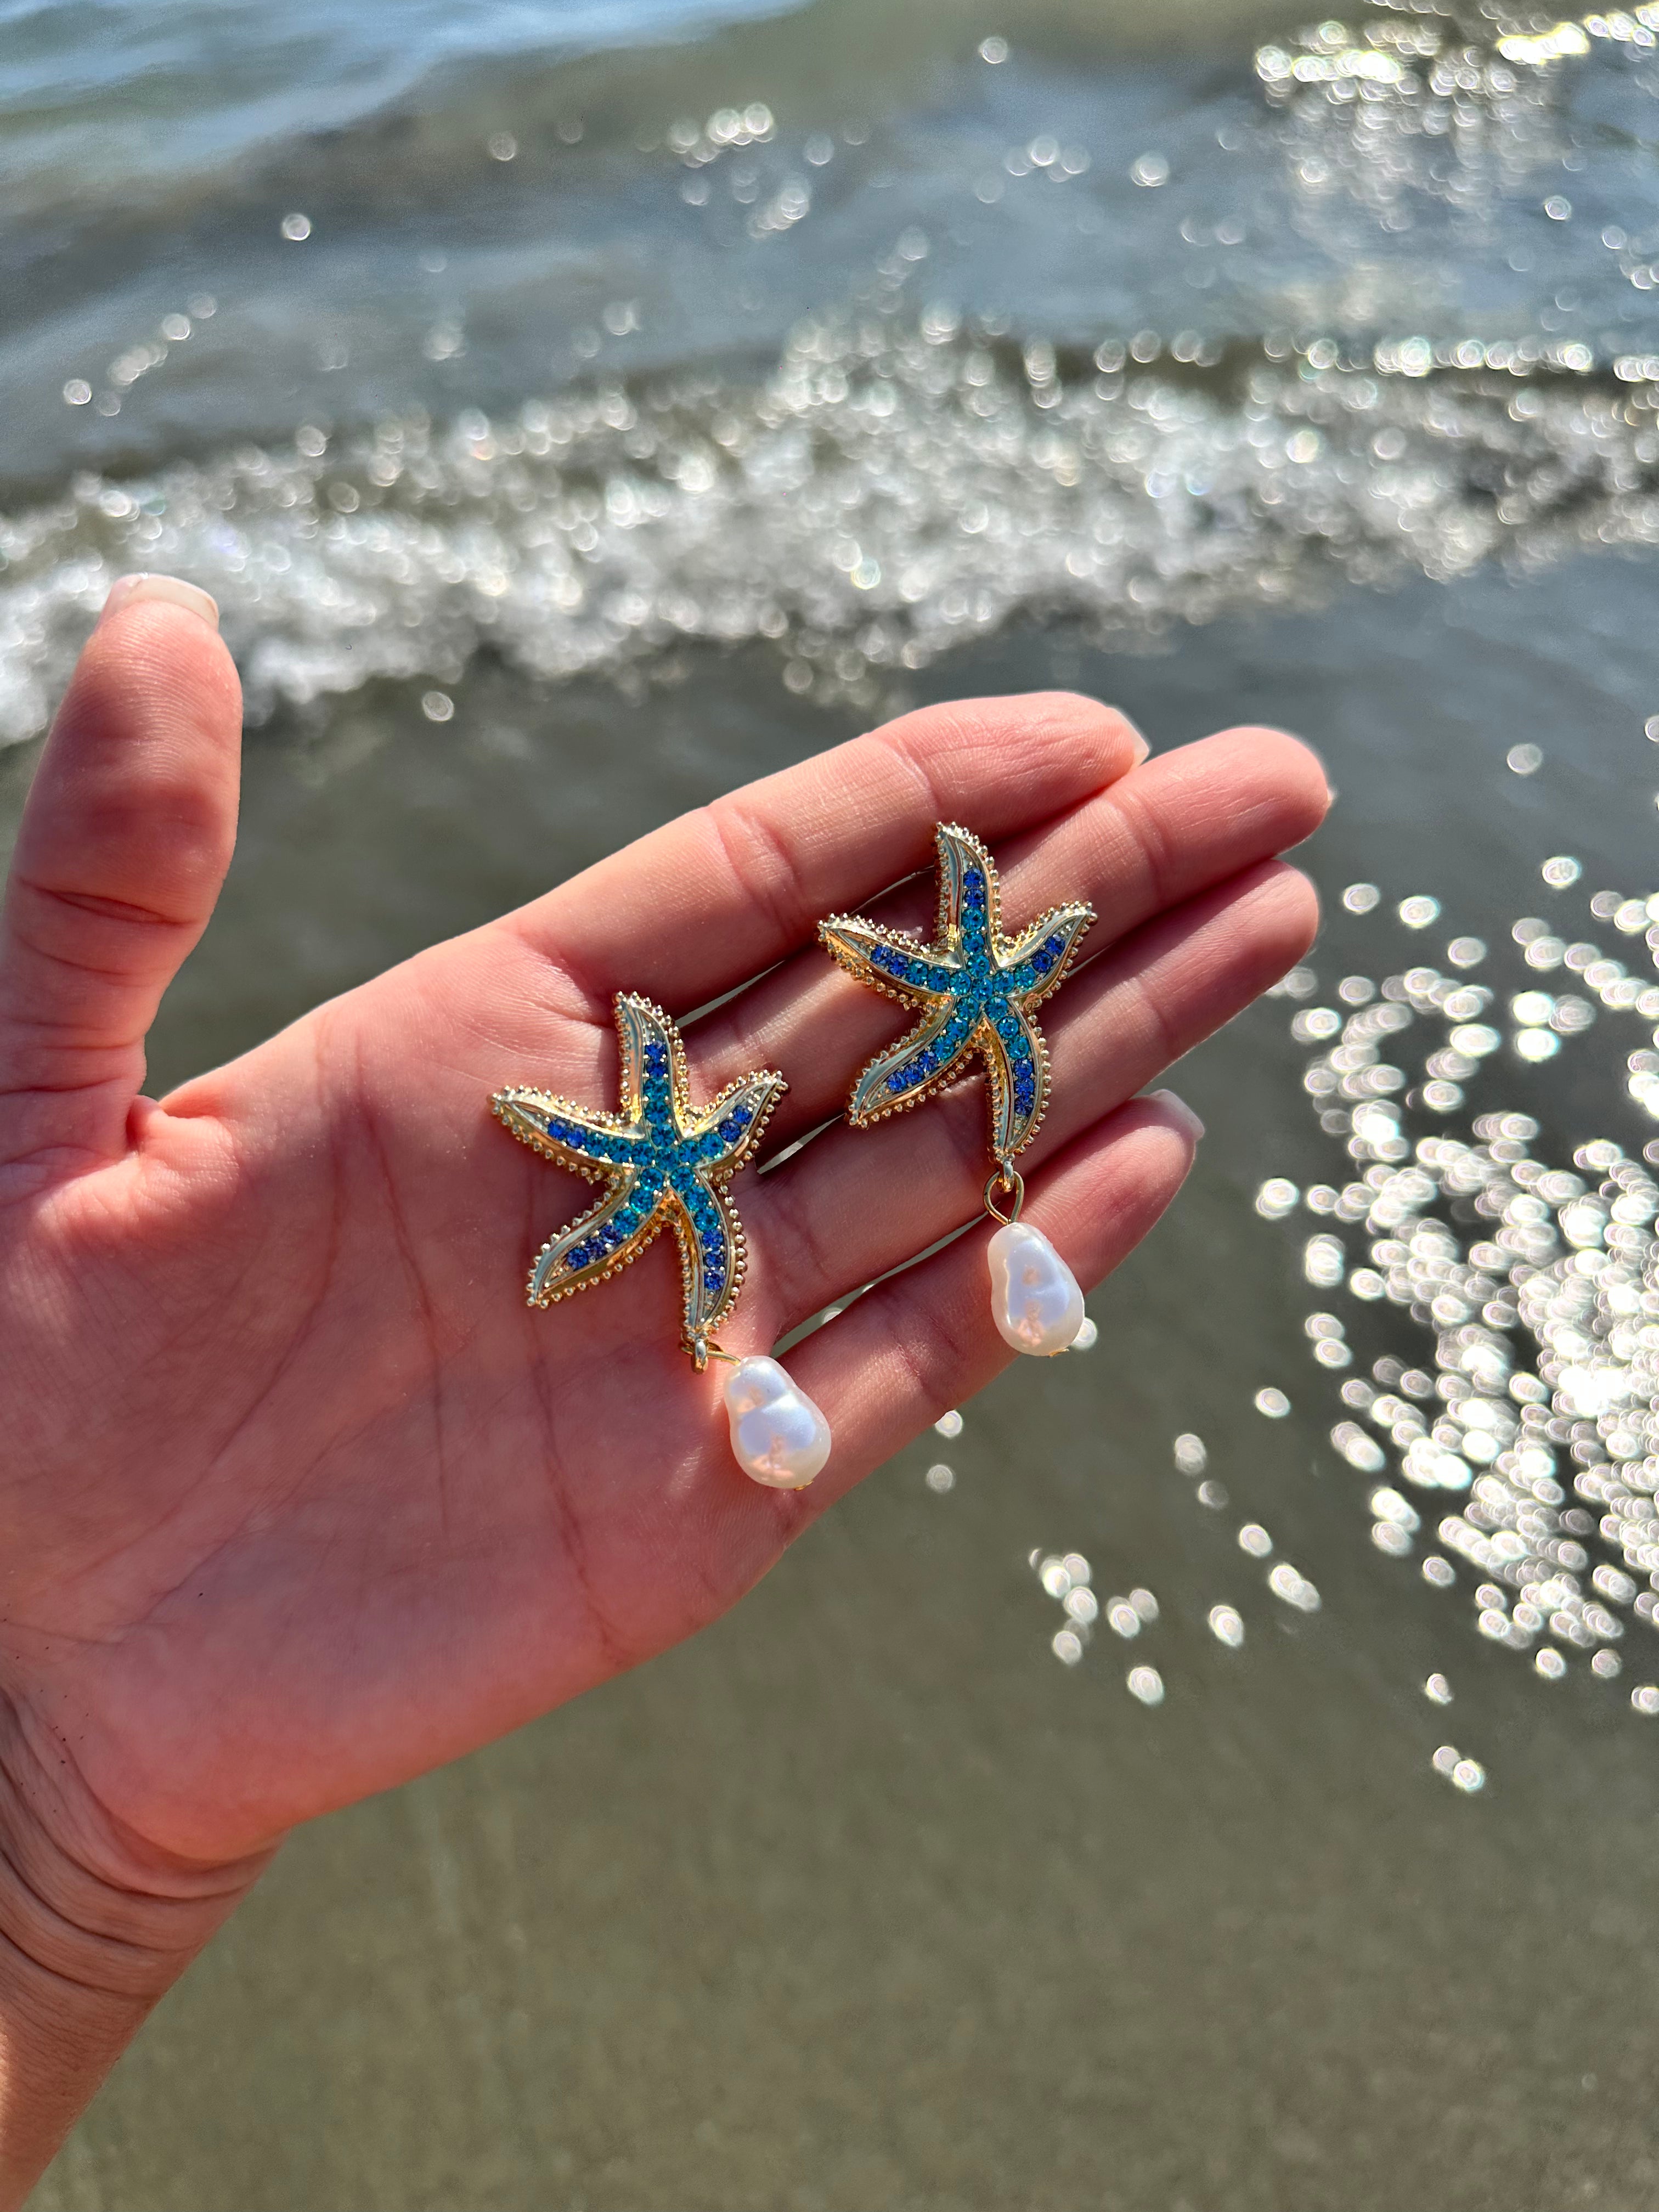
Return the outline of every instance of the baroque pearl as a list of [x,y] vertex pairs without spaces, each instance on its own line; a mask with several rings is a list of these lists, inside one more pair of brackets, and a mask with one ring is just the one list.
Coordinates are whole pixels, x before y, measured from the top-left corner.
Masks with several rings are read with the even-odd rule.
[[1045,1235],[1024,1222],[1000,1226],[990,1239],[988,1257],[992,1285],[992,1314],[1000,1335],[1016,1351],[1037,1356],[1053,1355],[1066,1349],[1077,1336],[1085,1317],[1082,1293],[1073,1275]]
[[783,1489],[801,1488],[811,1483],[827,1462],[832,1444],[829,1425],[819,1407],[798,1388],[781,1364],[767,1356],[742,1358],[732,1371],[724,1389],[733,1455],[748,1476],[763,1486]]

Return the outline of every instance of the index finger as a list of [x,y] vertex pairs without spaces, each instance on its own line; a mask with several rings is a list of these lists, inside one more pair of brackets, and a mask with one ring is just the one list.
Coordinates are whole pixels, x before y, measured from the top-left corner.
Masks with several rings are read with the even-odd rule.
[[605,1015],[617,990],[642,991],[673,1010],[689,1011],[754,977],[804,943],[826,913],[851,908],[927,862],[934,823],[959,817],[994,840],[1037,825],[1104,788],[1147,755],[1146,743],[1116,710],[1073,694],[1053,693],[960,702],[924,708],[678,818],[505,919],[507,926],[562,969]]

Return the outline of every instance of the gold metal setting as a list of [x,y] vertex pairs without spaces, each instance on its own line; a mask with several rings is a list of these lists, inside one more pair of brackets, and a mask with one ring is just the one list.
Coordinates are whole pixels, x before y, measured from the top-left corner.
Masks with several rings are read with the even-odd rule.
[[737,1304],[747,1270],[747,1243],[726,1185],[753,1154],[787,1083],[775,1071],[760,1071],[737,1079],[706,1106],[692,1104],[684,1046],[675,1024],[662,1009],[638,994],[617,995],[615,1013],[622,1060],[621,1106],[616,1114],[595,1111],[536,1088],[513,1085],[493,1095],[490,1109],[515,1137],[544,1157],[607,1188],[602,1201],[550,1239],[538,1255],[526,1286],[529,1304],[548,1306],[614,1275],[633,1262],[666,1226],[672,1228],[679,1246],[683,1279],[683,1342],[701,1372],[709,1356],[726,1357],[710,1340]]
[[982,842],[957,824],[940,824],[935,831],[939,880],[938,921],[932,945],[856,917],[832,916],[819,925],[820,938],[837,963],[857,980],[922,1014],[914,1029],[871,1060],[853,1085],[847,1110],[849,1122],[859,1128],[915,1107],[964,1074],[975,1057],[983,1060],[989,1079],[991,1151],[1003,1167],[1033,1139],[1046,1109],[1051,1084],[1048,1054],[1034,1010],[1059,987],[1072,966],[1077,945],[1096,915],[1084,902],[1055,906],[1012,939],[1001,932],[1000,884],[994,862]]

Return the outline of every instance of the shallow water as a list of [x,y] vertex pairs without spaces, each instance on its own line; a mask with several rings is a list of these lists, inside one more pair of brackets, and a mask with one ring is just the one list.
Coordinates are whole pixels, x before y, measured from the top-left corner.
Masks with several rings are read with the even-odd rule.
[[1210,1124],[1199,1173],[1149,1247],[1092,1301],[1096,1347],[1008,1377],[875,1479],[711,1636],[444,1774],[308,1832],[156,2018],[40,2191],[47,2206],[744,2206],[1629,2207],[1659,2197],[1651,2109],[1655,1643],[1646,1182],[1655,833],[1656,331],[1651,27],[1619,15],[1532,48],[1513,27],[1400,11],[1309,38],[1249,7],[1139,18],[1056,5],[1014,27],[970,9],[581,9],[193,11],[56,5],[0,12],[0,318],[1,785],[15,811],[27,745],[114,568],[176,565],[217,592],[254,702],[244,837],[222,913],[162,1015],[155,1080],[208,1064],[405,951],[534,892],[662,817],[923,698],[1059,681],[1116,700],[1164,746],[1231,720],[1276,720],[1322,746],[1343,801],[1310,856],[1330,915],[1309,972],[1195,1055],[1177,1079]]

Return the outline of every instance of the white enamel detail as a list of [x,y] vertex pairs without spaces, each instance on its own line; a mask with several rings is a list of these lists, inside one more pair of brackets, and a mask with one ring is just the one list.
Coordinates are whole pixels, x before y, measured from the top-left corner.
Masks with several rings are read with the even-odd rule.
[[808,1486],[828,1462],[831,1447],[830,1428],[819,1407],[799,1389],[779,1363],[767,1356],[745,1357],[732,1370],[724,1390],[733,1454],[744,1471],[755,1481],[769,1487],[792,1489]]
[[1036,1356],[1054,1355],[1069,1347],[1085,1320],[1082,1292],[1073,1275],[1045,1235],[1024,1222],[1000,1226],[989,1240],[988,1259],[992,1286],[992,1315],[1001,1337],[1016,1351]]

